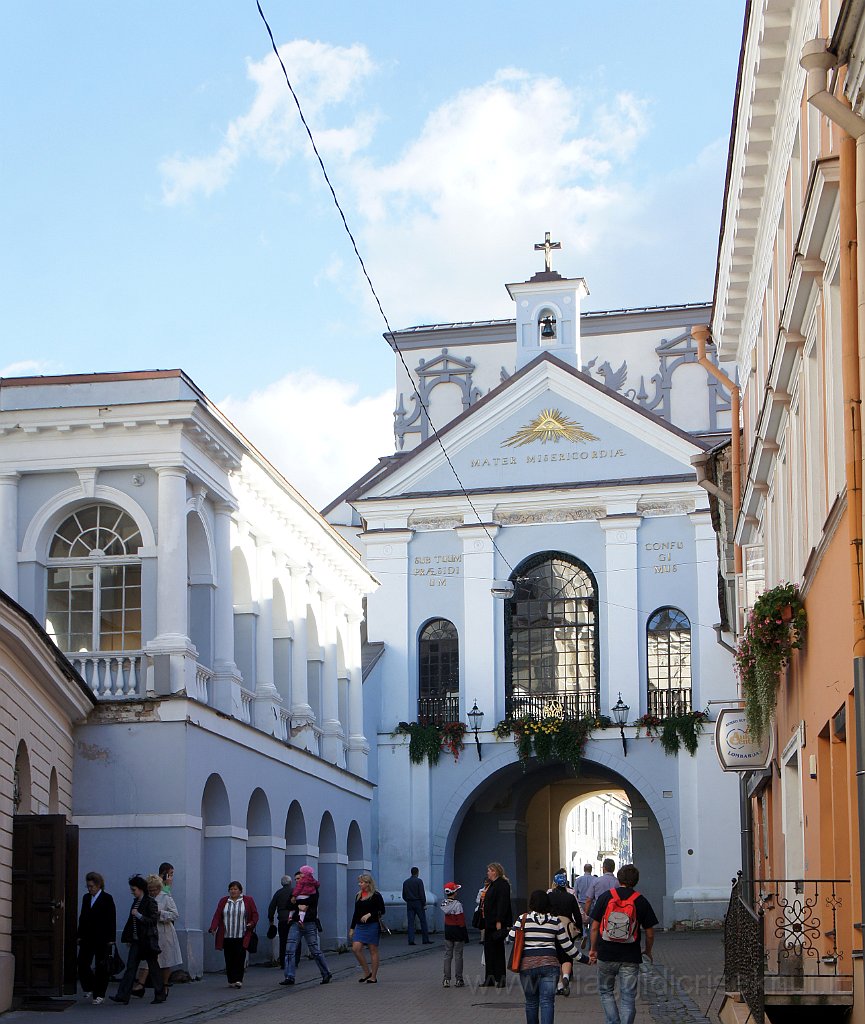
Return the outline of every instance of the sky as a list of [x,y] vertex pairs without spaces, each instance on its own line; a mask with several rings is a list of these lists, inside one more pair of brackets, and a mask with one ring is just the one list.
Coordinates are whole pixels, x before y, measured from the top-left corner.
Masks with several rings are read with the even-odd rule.
[[[314,505],[322,506],[393,448],[394,356],[381,335],[385,330],[297,114],[254,0],[44,0],[0,7],[0,176],[0,376],[182,368]],[[708,301],[712,292],[744,0],[547,1],[536,6],[504,0],[304,4],[261,0],[265,15],[391,327],[513,316],[504,282],[525,280],[542,265],[532,246],[548,231],[564,245],[553,268],[588,281],[588,310]]]

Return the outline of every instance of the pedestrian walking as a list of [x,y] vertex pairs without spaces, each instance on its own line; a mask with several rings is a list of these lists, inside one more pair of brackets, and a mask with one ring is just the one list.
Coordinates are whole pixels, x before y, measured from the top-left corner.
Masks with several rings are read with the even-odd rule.
[[[352,942],[352,950],[363,972],[363,977],[357,980],[361,983],[377,983],[377,974],[379,966],[379,955],[378,948],[381,931],[381,920],[385,913],[385,905],[381,894],[377,892],[374,877],[367,873],[362,873],[358,878],[359,890],[355,897],[354,910],[349,929],[349,937]],[[369,949],[370,961],[368,965],[363,950],[365,946]]]
[[322,985],[329,984],[333,977],[320,947],[319,935],[320,925],[318,918],[319,884],[313,877],[311,868],[307,865],[308,871],[300,870],[300,880],[295,883],[288,920],[289,926],[284,964],[284,977],[279,985],[290,986],[295,984],[295,978],[300,956],[301,940],[305,941],[308,949],[320,972]]
[[223,951],[228,985],[234,988],[241,988],[243,984],[247,952],[252,944],[256,942],[253,938],[259,917],[256,905],[251,896],[243,896],[243,885],[235,879],[229,883],[227,896],[223,896],[218,903],[209,930],[209,934],[215,934],[215,949]]
[[487,986],[505,987],[505,939],[513,921],[511,906],[511,893],[510,884],[503,867],[499,862],[491,862],[487,868],[487,882],[482,898],[481,910],[483,926],[483,936],[485,981],[481,984]]
[[602,875],[594,881],[588,891],[583,907],[587,919],[591,919],[592,910],[595,903],[602,894],[616,887],[618,883],[615,872],[615,863],[612,859],[608,858],[602,861]]
[[[616,887],[600,895],[592,911],[590,963],[597,963],[599,972],[599,993],[605,1016],[605,1024],[633,1024],[636,1014],[636,1000],[640,965],[644,955],[651,961],[655,926],[659,922],[649,901],[635,889],[639,879],[639,870],[633,865],[625,865],[619,869]],[[645,954],[641,953],[641,930],[645,932]],[[619,981],[619,1004],[616,999],[615,988],[617,977]]]
[[513,942],[520,932],[523,938],[523,948],[519,964],[519,976],[525,999],[526,1024],[553,1024],[554,1018],[556,989],[560,971],[559,958],[556,950],[560,947],[568,957],[577,954],[577,947],[559,918],[550,908],[550,895],[543,890],[535,890],[529,897],[529,912],[521,916],[509,931],[508,939]]
[[279,940],[279,952],[278,961],[284,968],[289,926],[289,919],[290,913],[293,908],[291,901],[294,886],[291,875],[282,875],[280,888],[275,891],[268,906],[267,915],[268,921],[271,926],[275,925]]
[[[160,949],[158,942],[158,927],[159,910],[155,899],[149,895],[146,881],[141,875],[133,875],[128,879],[133,900],[128,917],[121,936],[121,941],[130,944],[126,968],[116,994],[110,997],[112,1001],[123,1004],[129,1003],[140,960],[146,960],[155,991],[153,1003],[165,1002],[167,995],[158,961]],[[138,996],[144,996],[144,987],[134,993]]]
[[585,907],[591,888],[597,877],[593,872],[593,865],[587,862],[583,867],[583,874],[577,878],[574,888],[574,894],[580,907],[583,924],[583,937],[581,948],[585,945],[590,929],[590,920]]
[[[567,875],[560,870],[554,877],[554,887],[548,892],[550,912],[558,917],[575,946],[582,935],[582,920],[580,908],[575,897],[567,886]],[[557,954],[561,969],[561,975],[558,981],[557,994],[567,997],[570,993],[570,984],[573,967],[573,955],[561,948]]]
[[463,905],[456,897],[461,887],[457,882],[447,882],[444,887],[445,897],[441,904],[444,917],[444,934],[445,948],[443,968],[443,987],[450,987],[453,966],[454,980],[454,987],[464,987],[463,966],[463,950],[468,938]]
[[83,896],[77,929],[78,951],[77,964],[79,980],[86,998],[92,998],[92,1003],[100,1005],[104,1000],[110,975],[109,960],[116,937],[116,909],[113,897],[104,890],[104,878],[99,872],[91,871],[85,875],[86,892]]
[[410,870],[410,876],[404,881],[402,889],[402,898],[407,907],[407,922],[408,944],[415,945],[415,918],[419,919],[423,944],[430,944],[425,908],[426,904],[426,895],[423,881],[419,876],[419,868],[413,866]]

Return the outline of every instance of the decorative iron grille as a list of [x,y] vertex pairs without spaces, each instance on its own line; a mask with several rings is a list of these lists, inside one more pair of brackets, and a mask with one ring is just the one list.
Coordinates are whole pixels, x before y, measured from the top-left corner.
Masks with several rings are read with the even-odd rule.
[[742,898],[745,893],[740,871],[733,883],[732,892],[724,926],[724,968],[726,991],[740,993],[745,1000],[756,1024],[764,1024],[764,973],[763,918],[762,910],[753,910]]
[[678,689],[649,689],[647,697],[647,713],[663,718],[692,711],[691,688],[680,688]]
[[764,915],[765,989],[767,994],[835,995],[852,992],[853,984],[851,951],[846,937],[852,935],[851,885],[849,880],[829,879],[757,879],[752,882],[753,903]]
[[550,692],[512,693],[506,697],[506,718],[516,719],[526,716],[531,716],[538,719],[553,716],[568,719],[577,719],[598,714],[598,697],[596,692],[590,691],[548,691]]
[[452,695],[423,697],[418,698],[417,722],[422,725],[442,725],[446,723],[459,721],[459,697],[456,693]]

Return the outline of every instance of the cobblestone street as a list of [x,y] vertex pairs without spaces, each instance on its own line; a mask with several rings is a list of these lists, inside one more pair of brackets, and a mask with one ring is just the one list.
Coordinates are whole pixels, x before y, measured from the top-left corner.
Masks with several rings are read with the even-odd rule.
[[[208,1021],[217,1018],[255,1019],[256,1024],[281,1024],[290,1013],[302,1012],[307,1020],[351,1020],[353,1024],[377,1024],[386,1019],[406,1024],[424,1024],[443,1019],[458,1024],[521,1024],[525,1019],[522,993],[516,976],[509,975],[506,990],[477,988],[481,950],[477,942],[466,947],[466,988],[441,988],[442,943],[410,950],[398,934],[382,943],[382,965],[377,986],[358,986],[359,972],[351,953],[326,954],[334,978],[330,986],[320,987],[318,971],[310,961],[302,959],[295,988],[279,987],[280,970],[258,966],[248,969],[243,990],[229,990],[221,974],[209,974],[201,981],[172,987],[168,1004],[153,1006],[147,998],[121,1007],[109,1001],[96,1008],[80,996],[64,1012],[62,1019],[69,1024],[97,1021],[101,1024],[167,1024],[174,1021]],[[645,1024],[655,1021],[673,1024],[702,1024],[706,1021],[718,1022],[716,1014],[705,1014],[711,999],[715,1011],[720,1003],[720,981],[722,965],[722,933],[658,933],[655,946],[656,964],[654,971],[644,977],[636,1021]],[[594,968],[576,966],[571,998],[557,998],[555,1015],[560,1022],[603,1024]],[[44,1024],[44,1013],[20,1010],[7,1013],[2,1019],[9,1024]]]

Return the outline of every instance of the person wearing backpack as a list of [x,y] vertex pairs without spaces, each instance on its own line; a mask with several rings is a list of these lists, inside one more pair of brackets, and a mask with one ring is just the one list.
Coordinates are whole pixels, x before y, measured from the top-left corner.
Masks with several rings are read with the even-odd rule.
[[[623,865],[617,873],[618,886],[599,896],[591,912],[591,934],[589,960],[591,964],[597,963],[599,971],[599,993],[605,1016],[605,1024],[633,1024],[636,1014],[636,1000],[640,965],[644,955],[651,961],[655,927],[658,921],[650,902],[634,888],[639,880],[639,872],[635,865]],[[620,1006],[616,1000],[615,987],[617,976],[620,982]],[[645,954],[641,953],[641,931],[645,931]]]

